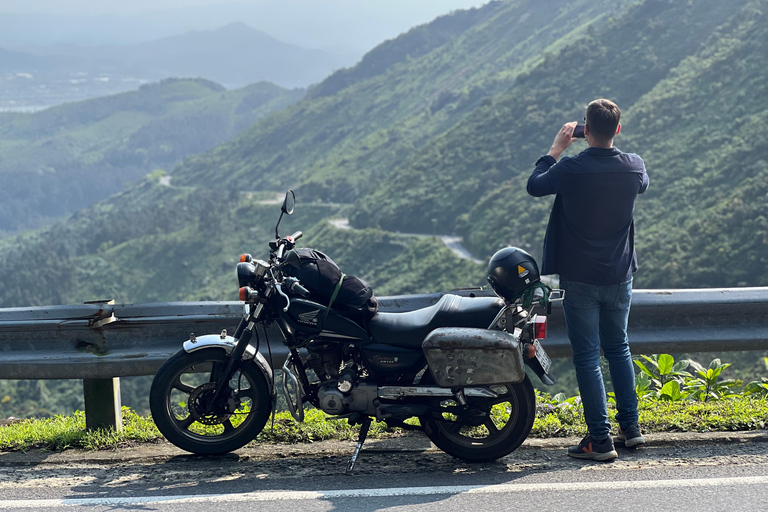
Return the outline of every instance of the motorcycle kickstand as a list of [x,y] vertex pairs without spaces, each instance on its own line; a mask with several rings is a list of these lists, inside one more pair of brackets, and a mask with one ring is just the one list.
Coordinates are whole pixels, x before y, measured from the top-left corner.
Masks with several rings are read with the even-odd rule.
[[367,417],[362,423],[361,428],[359,432],[358,438],[358,442],[354,452],[347,466],[345,474],[347,475],[351,475],[364,442],[365,442],[371,423],[371,418]]

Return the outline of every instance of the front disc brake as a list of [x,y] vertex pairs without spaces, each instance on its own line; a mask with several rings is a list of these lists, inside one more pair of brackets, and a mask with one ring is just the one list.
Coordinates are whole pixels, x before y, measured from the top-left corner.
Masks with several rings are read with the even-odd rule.
[[209,382],[195,388],[190,394],[188,408],[191,415],[198,422],[205,425],[214,425],[221,424],[233,415],[225,407],[212,405],[210,403],[217,385],[213,382]]

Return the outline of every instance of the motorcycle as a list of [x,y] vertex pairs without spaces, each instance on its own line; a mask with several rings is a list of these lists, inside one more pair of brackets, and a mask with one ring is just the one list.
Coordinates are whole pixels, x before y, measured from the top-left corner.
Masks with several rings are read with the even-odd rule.
[[272,367],[259,350],[260,342],[257,326],[277,324],[289,353],[282,368],[282,391],[293,418],[303,422],[305,403],[360,427],[357,445],[346,469],[351,474],[373,419],[386,422],[388,426],[421,430],[442,451],[466,461],[492,461],[513,452],[527,437],[535,419],[535,393],[524,367],[528,366],[546,385],[555,382],[549,373],[551,362],[539,340],[546,336],[546,316],[534,314],[534,309],[562,300],[563,293],[540,282],[536,263],[526,252],[513,248],[502,249],[490,260],[488,280],[498,297],[462,296],[446,293],[434,305],[408,312],[379,312],[365,322],[349,317],[344,311],[310,300],[311,292],[287,270],[299,264],[295,246],[302,233],[279,237],[280,220],[294,211],[295,195],[289,190],[284,199],[267,262],[244,255],[237,267],[241,298],[246,310],[233,336],[226,333],[190,337],[161,367],[153,380],[150,395],[151,414],[160,432],[175,446],[196,454],[223,454],[244,446],[262,431],[276,405],[276,386]]

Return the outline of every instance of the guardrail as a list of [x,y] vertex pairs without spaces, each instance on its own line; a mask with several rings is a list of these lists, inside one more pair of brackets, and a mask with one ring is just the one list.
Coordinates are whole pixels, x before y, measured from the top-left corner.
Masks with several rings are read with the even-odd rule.
[[[86,415],[89,427],[104,425],[120,426],[119,377],[153,375],[166,359],[181,348],[181,344],[193,331],[196,335],[220,332],[223,328],[233,333],[243,313],[242,302],[187,302],[116,305],[107,303],[76,305],[0,309],[0,379],[83,379],[86,402]],[[750,288],[676,290],[635,290],[629,322],[629,336],[632,353],[669,353],[748,350],[768,348],[768,287]],[[555,305],[548,319],[548,335],[543,344],[551,357],[568,357],[571,353],[560,306]],[[435,294],[383,297],[379,299],[381,311],[409,311],[433,304],[444,294]],[[276,328],[266,328],[266,336],[272,342],[272,365],[280,369],[288,353]],[[450,291],[465,296],[488,296],[490,291]],[[261,352],[268,356],[266,344],[262,342]]]

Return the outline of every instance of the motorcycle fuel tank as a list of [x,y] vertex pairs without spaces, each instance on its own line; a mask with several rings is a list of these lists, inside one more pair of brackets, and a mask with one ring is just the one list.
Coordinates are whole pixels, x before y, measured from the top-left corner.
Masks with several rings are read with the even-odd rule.
[[504,331],[470,328],[439,328],[432,331],[422,343],[422,348],[435,382],[441,387],[457,387],[487,385],[521,382],[525,376],[524,360],[518,337]]
[[298,299],[292,299],[288,315],[293,327],[300,336],[308,336],[315,333],[321,328],[320,335],[325,338],[353,341],[369,341],[369,335],[362,327],[333,310],[327,311],[326,306],[308,300]]

